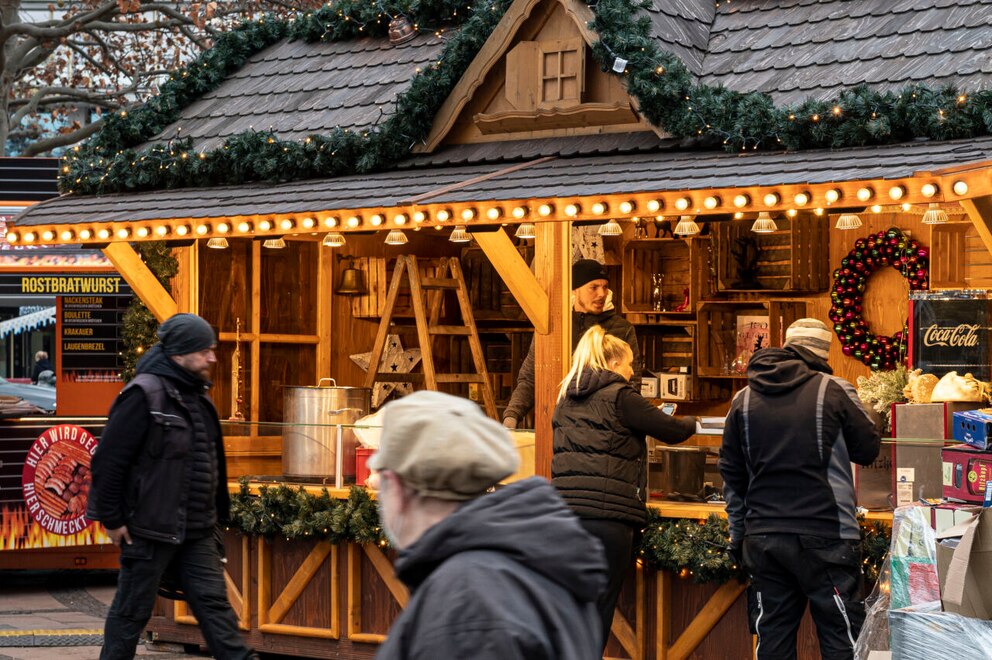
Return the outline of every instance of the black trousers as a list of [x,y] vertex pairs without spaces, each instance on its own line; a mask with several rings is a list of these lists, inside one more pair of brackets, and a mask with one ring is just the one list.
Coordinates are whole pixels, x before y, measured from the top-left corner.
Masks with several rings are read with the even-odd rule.
[[758,638],[756,660],[794,660],[796,656],[796,635],[808,603],[817,632],[823,660],[852,660],[854,644],[865,618],[860,546],[860,541],[787,534],[745,536],[743,545],[744,564],[751,577],[754,598],[750,604],[752,622]]
[[609,637],[614,613],[619,594],[631,565],[633,551],[634,527],[622,522],[597,519],[580,519],[582,526],[591,534],[600,540],[604,547],[608,568],[608,585],[597,601],[597,606],[602,622],[602,646],[604,651]]
[[188,540],[178,546],[134,537],[131,545],[123,544],[121,548],[121,563],[117,590],[105,623],[104,642],[100,656],[100,660],[132,660],[140,635],[151,616],[161,577],[172,562],[176,575],[213,656],[221,660],[245,660],[255,657],[242,637],[235,614],[228,601],[219,548],[213,534]]

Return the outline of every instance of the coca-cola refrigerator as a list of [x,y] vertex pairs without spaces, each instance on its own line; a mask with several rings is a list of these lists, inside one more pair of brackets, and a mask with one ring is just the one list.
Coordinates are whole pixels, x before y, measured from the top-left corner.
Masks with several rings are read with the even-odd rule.
[[910,291],[909,304],[909,348],[910,366],[941,377],[952,370],[961,375],[969,372],[980,381],[992,381],[992,365],[990,361],[990,330],[992,326],[992,301],[986,290],[948,290],[944,291]]

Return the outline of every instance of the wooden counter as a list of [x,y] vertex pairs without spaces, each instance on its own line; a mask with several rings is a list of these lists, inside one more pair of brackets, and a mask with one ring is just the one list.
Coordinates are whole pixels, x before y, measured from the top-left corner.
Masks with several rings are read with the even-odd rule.
[[[389,552],[373,545],[241,536],[232,532],[227,536],[227,579],[230,598],[250,643],[259,651],[311,658],[371,658],[409,597],[405,588],[394,576]],[[745,585],[732,581],[722,585],[697,584],[666,571],[658,571],[637,561],[620,596],[606,657],[635,660],[718,659],[751,657],[753,641],[747,627]],[[202,637],[185,604],[160,599],[147,629],[153,640],[202,645]],[[655,502],[649,504],[664,517],[698,519],[724,514],[722,504]],[[799,660],[812,660],[819,657],[814,627],[807,614],[799,633]],[[327,489],[333,498],[348,498],[348,489]],[[277,485],[277,481],[254,481],[248,487],[254,492],[263,485]],[[870,520],[891,520],[891,513],[869,513]],[[308,492],[320,493],[324,486],[303,485]],[[235,493],[240,485],[231,481],[229,488]]]

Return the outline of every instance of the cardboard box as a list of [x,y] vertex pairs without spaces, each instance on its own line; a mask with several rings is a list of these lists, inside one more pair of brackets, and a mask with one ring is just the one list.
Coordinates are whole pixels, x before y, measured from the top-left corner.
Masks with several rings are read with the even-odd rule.
[[659,393],[658,398],[665,400],[685,400],[689,398],[689,394],[691,390],[691,376],[688,374],[672,374],[664,373],[658,374],[659,384]]
[[986,620],[992,619],[992,516],[988,509],[984,509],[969,521],[953,529],[963,532],[958,546],[954,550],[946,572],[946,578],[941,600],[945,611],[968,617]]
[[941,402],[921,404],[898,403],[892,405],[892,437],[913,438],[948,439],[954,439],[953,418],[954,413],[979,409],[987,405],[981,402]]
[[976,411],[953,412],[953,435],[954,439],[982,450],[989,450],[992,446],[992,415]]
[[969,520],[982,508],[970,503],[963,503],[943,502],[939,504],[931,506],[931,524],[939,538],[943,538],[943,533],[948,529],[954,527]]
[[965,444],[961,444],[942,448],[942,468],[943,494],[945,498],[958,501],[978,503],[983,502],[986,485],[992,475],[992,452],[984,452]]
[[642,376],[641,383],[640,393],[642,397],[650,399],[655,399],[659,397],[660,390],[659,385],[659,377],[652,375],[650,376]]

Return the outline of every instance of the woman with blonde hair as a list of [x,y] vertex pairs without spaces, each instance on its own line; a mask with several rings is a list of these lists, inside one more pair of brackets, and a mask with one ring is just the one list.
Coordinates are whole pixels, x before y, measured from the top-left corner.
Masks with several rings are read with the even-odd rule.
[[603,543],[609,570],[609,583],[598,603],[602,624],[602,642],[605,649],[618,596],[632,559],[634,538],[646,521],[647,460],[646,435],[670,444],[683,442],[695,432],[695,417],[672,417],[655,408],[630,386],[633,356],[630,346],[624,341],[606,333],[602,327],[594,326],[583,335],[574,351],[570,370],[561,384],[557,405],[553,415],[553,444],[552,481],[565,501],[578,516],[584,528]]

